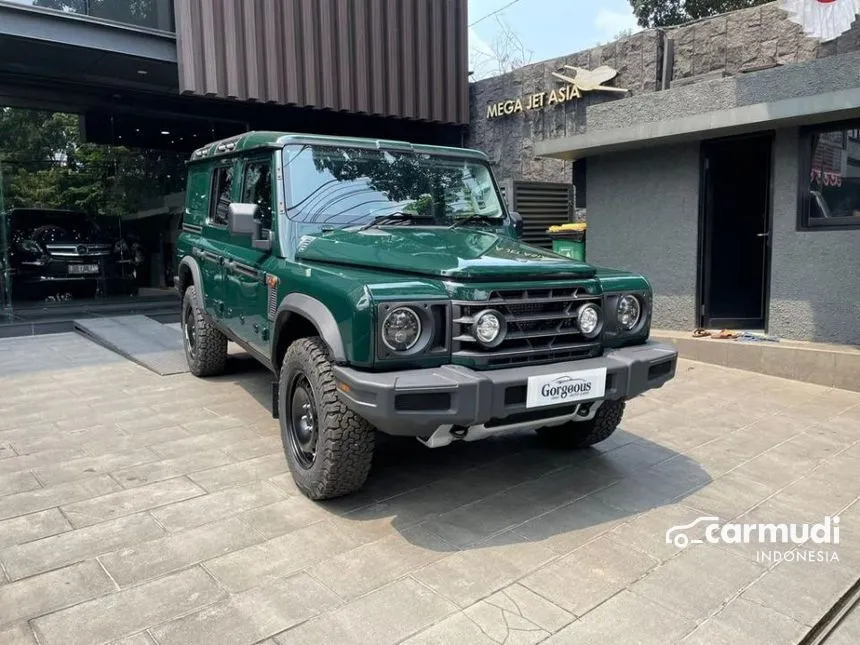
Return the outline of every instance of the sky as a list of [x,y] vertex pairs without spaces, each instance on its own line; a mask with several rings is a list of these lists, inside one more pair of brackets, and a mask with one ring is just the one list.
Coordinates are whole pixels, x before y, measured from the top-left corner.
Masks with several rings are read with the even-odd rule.
[[[498,73],[492,54],[493,46],[505,30],[503,23],[518,37],[533,63],[587,49],[601,42],[610,42],[617,33],[627,29],[639,30],[628,0],[512,0],[468,0],[469,21],[470,69],[475,72],[473,80]],[[486,18],[495,11],[499,12]]]

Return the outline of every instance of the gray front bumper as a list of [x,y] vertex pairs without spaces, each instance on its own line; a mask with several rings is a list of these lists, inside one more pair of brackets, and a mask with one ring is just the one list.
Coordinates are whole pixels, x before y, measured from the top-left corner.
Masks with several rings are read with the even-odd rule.
[[677,352],[672,346],[649,341],[643,345],[608,351],[601,357],[536,366],[527,366],[497,370],[477,371],[460,365],[447,365],[435,368],[379,373],[364,372],[341,366],[333,368],[340,396],[348,407],[386,434],[425,437],[444,425],[468,427],[507,420],[512,423],[526,417],[531,418],[545,414],[547,418],[558,416],[564,407],[559,405],[528,409],[526,405],[526,388],[529,377],[605,367],[607,371],[606,394],[598,400],[628,400],[648,390],[660,387],[675,375]]

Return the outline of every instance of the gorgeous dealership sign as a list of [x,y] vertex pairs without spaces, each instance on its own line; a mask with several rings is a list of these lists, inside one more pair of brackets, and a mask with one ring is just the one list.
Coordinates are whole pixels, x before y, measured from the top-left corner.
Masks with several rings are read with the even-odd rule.
[[605,83],[615,78],[619,72],[606,65],[590,70],[565,64],[564,69],[575,72],[574,76],[553,71],[553,76],[565,85],[549,92],[539,92],[526,95],[520,98],[504,100],[490,104],[487,109],[487,115],[488,119],[551,106],[582,98],[583,94],[588,92],[601,91],[617,93],[628,93],[627,89],[606,86]]

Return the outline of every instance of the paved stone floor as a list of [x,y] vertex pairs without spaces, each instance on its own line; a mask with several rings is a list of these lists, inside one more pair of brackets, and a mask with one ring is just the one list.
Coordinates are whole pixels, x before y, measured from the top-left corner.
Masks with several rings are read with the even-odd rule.
[[[630,404],[622,430],[596,449],[569,453],[544,450],[527,434],[430,451],[411,441],[381,441],[371,481],[357,496],[317,505],[299,495],[286,471],[277,426],[267,411],[269,376],[246,359],[234,358],[227,376],[203,381],[187,375],[160,377],[77,336],[61,335],[0,340],[0,644],[146,644],[435,643],[791,643],[799,640],[860,575],[860,394],[683,361],[675,382]],[[813,547],[837,552],[838,562],[799,561],[808,546],[763,560],[756,545],[694,543],[683,549],[665,542],[666,529],[706,516],[753,522],[818,522],[838,512],[841,543]],[[701,537],[702,525],[688,533]]]

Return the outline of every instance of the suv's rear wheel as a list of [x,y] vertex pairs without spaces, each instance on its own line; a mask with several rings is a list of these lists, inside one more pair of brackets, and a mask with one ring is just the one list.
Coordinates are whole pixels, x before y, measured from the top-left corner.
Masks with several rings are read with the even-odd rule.
[[578,422],[570,422],[563,425],[538,429],[537,432],[541,440],[551,447],[568,449],[577,448],[584,448],[606,440],[612,435],[622,420],[626,402],[620,401],[604,401],[591,420]]
[[305,338],[294,342],[286,352],[280,372],[279,383],[278,410],[285,455],[296,485],[310,499],[318,500],[334,498],[354,492],[362,487],[370,471],[374,448],[375,430],[368,422],[348,409],[339,399],[326,346],[319,338]]
[[181,324],[186,358],[191,373],[198,377],[213,376],[223,372],[226,364],[228,339],[209,320],[198,306],[197,287],[192,285],[185,292],[183,298]]

